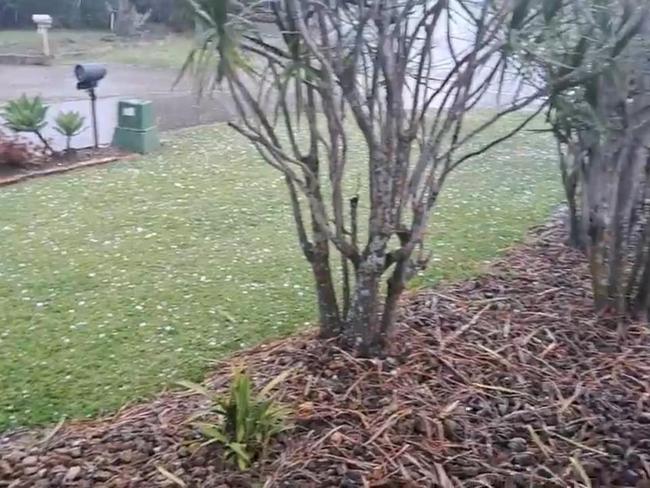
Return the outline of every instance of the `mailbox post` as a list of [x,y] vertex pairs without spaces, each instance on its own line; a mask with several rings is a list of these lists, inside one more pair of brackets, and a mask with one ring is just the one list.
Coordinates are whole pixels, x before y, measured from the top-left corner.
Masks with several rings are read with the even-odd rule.
[[74,72],[78,81],[77,85],[77,89],[82,90],[87,90],[91,101],[92,120],[94,139],[94,146],[96,149],[99,145],[96,108],[96,96],[95,89],[100,81],[106,76],[106,68],[99,64],[80,64],[75,67]]
[[36,14],[31,17],[33,21],[37,26],[37,31],[41,36],[42,40],[43,54],[47,57],[51,55],[48,36],[48,31],[52,25],[52,18],[50,15],[42,14]]

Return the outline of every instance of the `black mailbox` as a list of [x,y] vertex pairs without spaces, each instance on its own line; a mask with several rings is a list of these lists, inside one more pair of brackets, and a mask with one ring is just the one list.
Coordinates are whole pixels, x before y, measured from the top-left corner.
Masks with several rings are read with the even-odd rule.
[[77,85],[77,89],[82,90],[87,90],[91,101],[92,117],[92,121],[95,146],[97,148],[99,145],[97,122],[96,103],[96,96],[95,89],[97,86],[99,81],[104,78],[107,72],[106,68],[102,65],[93,63],[94,64],[80,64],[75,66],[74,73],[78,81]]
[[74,72],[78,81],[77,85],[77,89],[82,90],[87,90],[95,88],[100,80],[104,78],[107,72],[105,67],[100,64],[80,64],[75,67]]

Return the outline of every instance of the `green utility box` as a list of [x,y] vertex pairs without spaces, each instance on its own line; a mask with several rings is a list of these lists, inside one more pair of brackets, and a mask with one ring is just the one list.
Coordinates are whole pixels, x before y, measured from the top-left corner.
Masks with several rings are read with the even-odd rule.
[[155,122],[152,102],[144,100],[133,99],[118,101],[118,124],[115,130],[113,141],[114,146],[127,150],[144,154],[152,151],[158,148],[160,144],[158,132]]

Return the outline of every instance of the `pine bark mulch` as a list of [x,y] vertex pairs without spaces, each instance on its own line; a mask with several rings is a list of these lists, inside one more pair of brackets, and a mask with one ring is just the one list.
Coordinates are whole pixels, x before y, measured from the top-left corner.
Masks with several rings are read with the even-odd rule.
[[113,417],[97,421],[62,424],[48,433],[20,432],[0,440],[0,487],[138,487],[173,486],[230,488],[241,487],[439,487],[443,488],[470,487],[650,487],[650,329],[647,324],[625,323],[593,315],[586,267],[582,255],[564,246],[565,230],[557,220],[532,232],[527,242],[511,250],[482,277],[417,293],[405,300],[394,353],[383,359],[366,360],[354,357],[330,342],[322,343],[309,333],[257,347],[220,362],[206,383],[216,389],[227,387],[233,363],[245,365],[260,385],[291,367],[292,373],[279,388],[279,399],[294,408],[296,429],[275,441],[268,456],[244,474],[223,463],[219,448],[193,449],[198,439],[184,421],[201,405],[201,399],[183,392],[167,393],[149,403],[124,409]]

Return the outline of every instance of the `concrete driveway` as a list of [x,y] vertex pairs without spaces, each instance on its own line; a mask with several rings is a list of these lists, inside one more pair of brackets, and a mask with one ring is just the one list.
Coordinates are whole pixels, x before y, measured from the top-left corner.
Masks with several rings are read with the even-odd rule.
[[[76,90],[76,79],[73,73],[74,65],[32,66],[0,66],[0,100],[6,100],[16,98],[25,93],[30,96],[39,95],[51,102],[58,102],[67,100],[87,98],[85,93]],[[103,97],[124,96],[153,96],[170,94],[178,73],[171,70],[147,68],[133,66],[113,64],[106,64],[108,73],[97,91],[99,96]],[[186,82],[176,87],[175,92],[187,92],[190,85]]]
[[[178,71],[114,64],[106,64],[108,74],[96,90],[100,144],[110,143],[117,120],[117,103],[120,99],[141,98],[153,101],[158,125],[161,130],[166,130],[228,120],[233,116],[232,101],[227,92],[217,92],[200,100],[192,92],[192,82],[186,79],[174,87]],[[89,123],[91,110],[88,93],[76,89],[76,79],[73,73],[74,65],[56,65],[52,66],[0,66],[0,103],[26,94],[31,97],[39,95],[51,106],[48,115],[51,120],[61,111],[75,110],[84,115]],[[72,141],[76,147],[86,147],[93,144],[91,131],[87,130]],[[57,146],[63,147],[64,139],[54,130],[46,128],[46,135]]]

